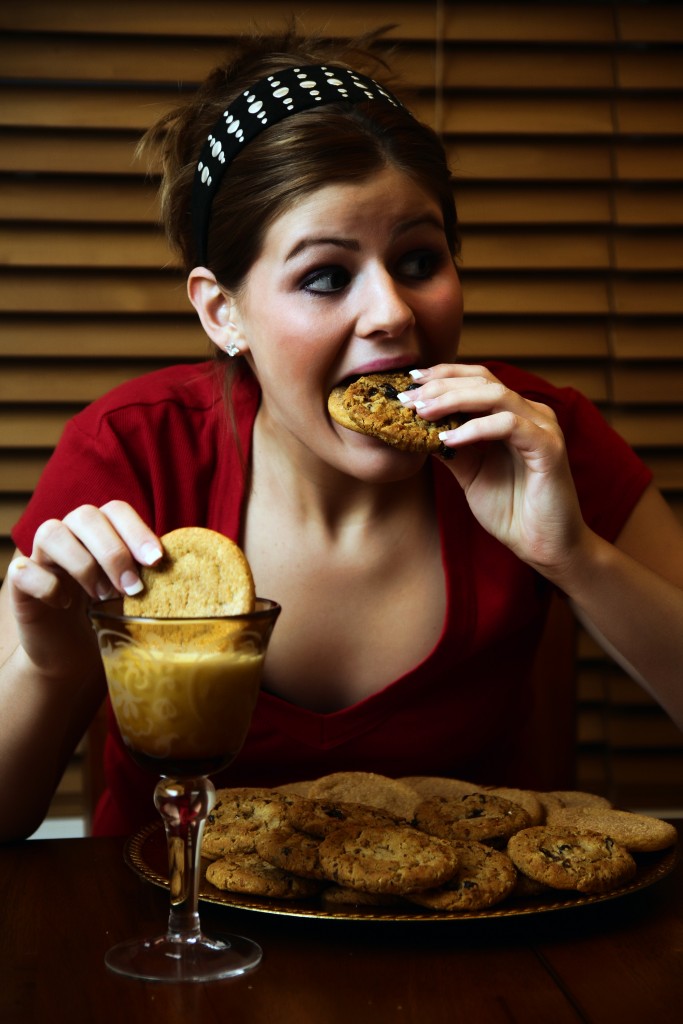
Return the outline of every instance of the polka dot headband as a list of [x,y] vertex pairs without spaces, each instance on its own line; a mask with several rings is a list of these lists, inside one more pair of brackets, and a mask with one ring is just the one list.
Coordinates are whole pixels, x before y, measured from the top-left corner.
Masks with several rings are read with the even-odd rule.
[[205,262],[211,206],[225,170],[242,148],[265,129],[292,114],[318,106],[341,102],[355,103],[373,100],[389,103],[395,107],[405,109],[399,101],[375,81],[359,73],[335,66],[303,66],[286,69],[261,80],[245,91],[226,109],[203,145],[194,178],[192,197],[192,221],[197,250],[198,265]]

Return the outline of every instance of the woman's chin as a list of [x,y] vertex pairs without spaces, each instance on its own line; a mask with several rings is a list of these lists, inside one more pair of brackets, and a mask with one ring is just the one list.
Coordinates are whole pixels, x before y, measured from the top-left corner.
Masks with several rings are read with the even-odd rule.
[[425,453],[404,452],[372,437],[345,431],[345,435],[351,435],[345,440],[347,447],[353,450],[349,462],[350,472],[356,479],[378,484],[391,482],[412,477],[422,469],[428,457]]

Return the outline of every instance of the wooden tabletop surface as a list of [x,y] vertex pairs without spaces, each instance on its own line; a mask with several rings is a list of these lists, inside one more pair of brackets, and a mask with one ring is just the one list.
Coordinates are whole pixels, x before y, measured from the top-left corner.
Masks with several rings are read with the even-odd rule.
[[431,922],[349,922],[292,918],[202,904],[202,918],[206,932],[227,927],[258,940],[265,954],[257,971],[232,981],[194,985],[147,983],[112,975],[103,964],[104,951],[120,940],[163,932],[168,908],[167,892],[137,875],[124,861],[122,839],[31,840],[0,848],[0,1020],[5,1024],[91,1024],[186,1024],[190,1022],[238,1024],[506,1024],[576,1024],[679,1024],[683,1017],[683,859],[666,878],[647,888],[606,902],[541,914],[496,919]]

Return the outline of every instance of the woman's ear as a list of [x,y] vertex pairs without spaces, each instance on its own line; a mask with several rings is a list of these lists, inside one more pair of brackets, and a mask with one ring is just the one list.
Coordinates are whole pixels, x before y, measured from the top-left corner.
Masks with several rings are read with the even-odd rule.
[[188,296],[198,315],[206,334],[217,347],[233,356],[246,353],[247,347],[236,321],[236,309],[234,299],[218,283],[213,273],[204,267],[196,267],[189,274],[187,285]]

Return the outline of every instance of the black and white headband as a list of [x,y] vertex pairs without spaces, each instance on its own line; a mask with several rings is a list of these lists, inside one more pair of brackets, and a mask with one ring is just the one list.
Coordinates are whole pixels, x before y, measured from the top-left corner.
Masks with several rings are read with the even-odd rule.
[[211,206],[225,171],[230,163],[243,147],[266,128],[295,113],[321,105],[346,101],[352,104],[369,100],[378,100],[405,109],[398,99],[373,80],[359,73],[333,65],[325,66],[312,65],[285,69],[259,81],[244,92],[226,109],[202,147],[193,183],[192,200],[192,219],[198,265],[205,263]]

